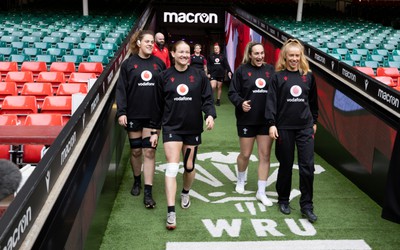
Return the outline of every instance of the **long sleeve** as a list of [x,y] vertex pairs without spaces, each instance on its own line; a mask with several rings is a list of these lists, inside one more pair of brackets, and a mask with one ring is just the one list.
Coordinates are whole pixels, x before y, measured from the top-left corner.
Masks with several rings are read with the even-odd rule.
[[159,129],[161,128],[162,118],[164,110],[165,100],[164,102],[163,89],[163,85],[162,74],[161,72],[161,76],[158,81],[157,81],[154,89],[155,93],[155,100],[154,107],[150,122],[150,127],[155,129]]
[[242,103],[245,101],[243,97],[240,95],[241,91],[241,76],[240,78],[241,72],[240,68],[238,68],[235,72],[232,78],[229,88],[228,93],[228,97],[229,99],[236,108],[241,108]]
[[204,114],[204,118],[205,120],[208,116],[212,116],[215,120],[217,116],[214,104],[214,101],[212,89],[208,79],[205,75],[206,74],[202,73],[203,78],[202,81],[202,94],[201,92],[202,98],[202,110]]
[[127,115],[127,90],[126,92],[128,82],[126,68],[126,60],[121,66],[120,74],[117,82],[116,91],[117,114],[117,118],[123,115]]
[[277,75],[274,75],[272,79],[271,84],[269,87],[267,96],[265,113],[265,117],[269,125],[275,125],[276,121],[277,109]]
[[311,76],[311,84],[309,96],[309,103],[311,112],[313,119],[313,123],[316,124],[318,119],[318,109],[319,111],[318,103],[318,99],[317,88],[315,78],[312,74]]

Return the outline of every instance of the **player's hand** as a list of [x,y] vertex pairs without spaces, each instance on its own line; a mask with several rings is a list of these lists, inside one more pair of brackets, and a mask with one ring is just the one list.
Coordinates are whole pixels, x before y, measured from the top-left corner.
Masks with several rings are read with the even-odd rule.
[[275,139],[275,140],[278,139],[279,136],[278,131],[276,126],[271,126],[269,129],[269,134],[270,138]]
[[120,125],[124,127],[127,127],[127,116],[125,115],[121,115],[118,119],[119,126]]
[[206,120],[206,126],[207,130],[212,130],[214,126],[214,118],[212,116],[208,116]]

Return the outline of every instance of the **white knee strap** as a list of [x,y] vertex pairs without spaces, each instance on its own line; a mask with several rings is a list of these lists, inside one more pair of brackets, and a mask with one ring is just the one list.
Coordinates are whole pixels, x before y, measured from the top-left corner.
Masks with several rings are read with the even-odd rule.
[[178,173],[179,169],[179,163],[167,163],[166,165],[165,172],[165,176],[172,177],[176,177]]

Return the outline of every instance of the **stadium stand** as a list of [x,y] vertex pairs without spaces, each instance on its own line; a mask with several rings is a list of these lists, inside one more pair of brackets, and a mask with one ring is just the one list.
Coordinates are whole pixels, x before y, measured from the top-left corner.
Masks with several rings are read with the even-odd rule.
[[38,82],[44,82],[51,83],[55,92],[59,84],[67,81],[66,80],[64,73],[59,71],[49,71],[47,72],[40,72],[36,80]]
[[76,71],[75,63],[73,62],[63,62],[59,61],[57,62],[53,62],[50,66],[50,67],[49,71],[54,72],[63,72],[65,76],[66,80],[70,78],[69,77],[71,73]]
[[104,68],[103,69],[103,64],[99,62],[81,62],[78,67],[78,72],[83,73],[95,73],[97,77],[98,76],[102,73]]
[[8,72],[13,71],[18,71],[18,64],[15,62],[10,62],[0,61],[0,69],[1,77],[4,78]]
[[28,82],[23,85],[21,92],[21,96],[35,96],[37,102],[38,108],[40,111],[45,97],[48,96],[53,96],[53,88],[52,83],[48,82],[38,82],[32,83]]
[[66,123],[70,118],[72,110],[72,101],[71,96],[46,96],[44,100],[42,107],[41,113],[58,113],[63,115],[63,123],[66,124]]
[[85,94],[88,92],[88,88],[86,83],[61,83],[58,88],[56,94],[56,96],[69,96],[76,93],[80,93]]
[[38,113],[38,109],[37,104],[36,97],[32,96],[6,96],[3,101],[2,107],[0,111],[0,114],[16,114],[21,124],[23,124],[27,115],[33,113]]
[[89,79],[97,78],[95,73],[89,73],[77,72],[72,72],[68,81],[70,83],[88,83]]
[[34,80],[35,81],[36,81],[38,74],[43,71],[48,71],[48,70],[46,62],[40,61],[24,61],[21,66],[20,71],[28,71],[32,72]]
[[22,88],[23,84],[27,82],[34,82],[33,73],[30,71],[11,71],[6,74],[4,81],[9,82],[14,82],[16,83],[18,88]]
[[2,103],[5,97],[10,95],[12,96],[16,96],[18,95],[18,91],[17,86],[15,82],[0,82],[0,108],[1,110]]

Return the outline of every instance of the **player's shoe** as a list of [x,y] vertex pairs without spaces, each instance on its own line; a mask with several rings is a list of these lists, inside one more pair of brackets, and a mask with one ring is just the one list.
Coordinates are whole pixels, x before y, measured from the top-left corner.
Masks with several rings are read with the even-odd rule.
[[264,194],[261,194],[257,192],[256,197],[256,199],[260,201],[264,206],[273,206],[273,204],[271,200]]
[[131,190],[131,194],[134,196],[138,196],[140,195],[141,183],[139,182],[134,182],[133,186]]
[[169,212],[167,215],[166,228],[169,230],[174,230],[176,227],[176,213],[174,212]]
[[244,181],[240,181],[238,180],[236,184],[235,191],[240,194],[243,194],[245,190],[245,183]]
[[190,206],[191,205],[190,198],[189,194],[187,194],[181,193],[181,207],[184,209],[188,209]]
[[152,193],[145,190],[144,195],[144,204],[146,208],[150,208],[150,209],[155,207],[156,206],[156,202],[154,201],[152,197]]

